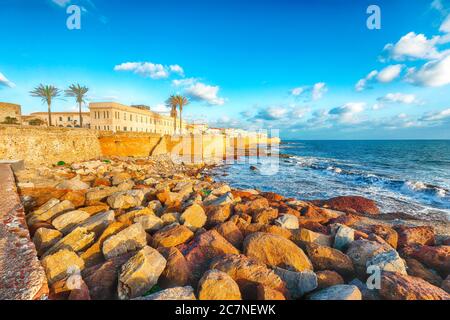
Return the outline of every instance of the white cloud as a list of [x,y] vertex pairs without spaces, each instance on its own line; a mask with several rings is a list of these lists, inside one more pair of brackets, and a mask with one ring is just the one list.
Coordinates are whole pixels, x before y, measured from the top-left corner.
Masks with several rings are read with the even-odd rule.
[[331,109],[329,112],[330,115],[337,116],[339,121],[342,123],[354,123],[358,122],[355,116],[365,110],[366,103],[362,102],[350,102],[348,103],[347,103],[342,106]]
[[383,97],[377,99],[380,100],[378,101],[389,103],[414,104],[419,103],[418,99],[417,99],[416,95],[412,94],[394,93],[389,93]]
[[391,82],[397,78],[398,78],[404,66],[399,64],[395,65],[391,65],[386,67],[380,71],[374,70],[369,73],[365,78],[361,79],[356,83],[355,88],[356,91],[360,92],[368,88],[370,88],[370,84],[376,82],[386,83]]
[[450,53],[444,57],[438,60],[431,61],[427,63],[418,69],[414,68],[410,68],[406,77],[406,81],[419,86],[434,87],[438,87],[450,84]]
[[161,64],[156,64],[149,62],[127,62],[115,66],[114,69],[116,71],[128,71],[145,77],[149,77],[153,79],[161,79],[168,78],[171,73],[175,73],[183,75],[183,69],[178,65],[165,66]]
[[266,109],[260,109],[254,118],[254,119],[269,120],[279,120],[284,118],[288,113],[288,109],[283,107],[273,106]]
[[72,1],[70,0],[52,0],[52,2],[61,7],[65,7]]
[[0,71],[0,87],[3,86],[9,87],[10,88],[14,88],[16,85],[12,82],[5,77],[7,76],[4,76]]
[[319,82],[321,83],[317,83],[313,86],[312,99],[315,101],[321,99],[324,93],[328,91],[328,90],[325,83],[323,82]]
[[404,66],[402,65],[396,64],[398,65],[391,65],[381,70],[377,75],[377,79],[379,82],[386,83],[392,82],[394,80],[399,76]]
[[194,100],[204,101],[210,105],[223,105],[226,100],[218,96],[219,90],[220,90],[219,86],[212,86],[199,82],[197,82],[186,88],[185,93],[187,95]]
[[421,118],[422,121],[441,121],[450,118],[450,108],[437,112],[433,113],[429,113]]
[[410,32],[404,36],[395,44],[390,43],[385,46],[384,50],[388,51],[392,59],[399,61],[410,59],[412,60],[417,59],[434,59],[439,58],[440,54],[435,46],[439,42],[440,38],[439,35],[429,39],[423,34],[417,34],[414,32]]
[[326,83],[322,82],[318,82],[320,83],[316,83],[312,86],[305,86],[293,88],[290,92],[290,94],[296,97],[302,96],[303,95],[309,93],[311,94],[311,100],[320,100],[323,96],[328,90],[327,86],[326,88]]
[[170,111],[169,107],[168,107],[164,104],[157,104],[156,106],[152,106],[151,108],[151,112],[152,111],[160,113],[169,113]]
[[194,78],[188,78],[184,79],[176,79],[172,81],[172,84],[177,87],[184,86],[190,86],[198,82],[198,79]]

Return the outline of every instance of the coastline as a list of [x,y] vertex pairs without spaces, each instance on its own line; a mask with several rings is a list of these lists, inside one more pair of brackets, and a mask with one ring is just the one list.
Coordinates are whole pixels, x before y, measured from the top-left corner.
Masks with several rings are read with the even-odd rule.
[[[337,288],[335,294],[344,299],[398,299],[403,297],[405,288],[418,299],[446,299],[450,297],[445,291],[448,280],[448,252],[450,236],[435,226],[425,226],[420,222],[403,220],[385,221],[373,201],[358,197],[344,197],[315,204],[282,196],[275,193],[233,189],[225,183],[215,182],[203,165],[176,164],[164,156],[144,158],[114,157],[21,171],[16,177],[31,237],[35,244],[48,281],[47,297],[51,299],[156,299],[160,297],[199,299],[311,299],[328,293],[327,288]],[[364,282],[366,262],[381,268],[381,281],[395,281],[394,290],[369,290]],[[81,271],[80,286],[74,289],[65,285],[71,275],[63,265],[76,263]],[[148,275],[149,282],[135,282],[133,272],[142,263],[139,269]],[[217,279],[218,274],[229,286],[222,290],[207,290],[224,284]],[[437,276],[433,279],[418,272],[433,269]],[[242,287],[242,281],[251,279],[255,286]],[[99,281],[106,276],[114,282]],[[149,265],[160,265],[157,271]],[[118,278],[119,288],[114,284]],[[150,294],[151,289],[158,291]]]

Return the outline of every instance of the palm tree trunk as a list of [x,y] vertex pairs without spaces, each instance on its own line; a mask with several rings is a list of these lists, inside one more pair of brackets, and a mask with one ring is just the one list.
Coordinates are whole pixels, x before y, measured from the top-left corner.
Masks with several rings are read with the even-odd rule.
[[82,113],[82,105],[80,101],[79,106],[79,114],[80,124],[80,128],[83,128],[83,124]]
[[48,124],[50,128],[52,126],[51,115],[51,104],[52,103],[48,102]]
[[183,133],[182,128],[182,107],[180,107],[180,135],[184,134]]
[[174,133],[172,134],[176,134],[176,115],[174,118]]

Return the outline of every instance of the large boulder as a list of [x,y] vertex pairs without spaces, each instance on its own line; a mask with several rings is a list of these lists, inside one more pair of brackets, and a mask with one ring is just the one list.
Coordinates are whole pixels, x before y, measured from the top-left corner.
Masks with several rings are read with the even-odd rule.
[[362,295],[360,291],[357,286],[351,285],[335,285],[319,291],[313,294],[308,298],[311,300],[362,300]]
[[233,278],[239,286],[242,295],[244,299],[256,299],[256,286],[260,284],[285,294],[288,292],[282,279],[277,274],[262,263],[256,260],[243,255],[225,255],[214,260],[211,264],[209,269],[216,269],[224,272]]
[[227,222],[221,224],[215,227],[216,230],[229,242],[235,247],[239,249],[242,245],[244,238],[243,234],[240,230],[236,225],[236,224],[231,221],[227,221]]
[[195,232],[195,231],[204,226],[207,220],[207,217],[203,209],[200,205],[196,204],[194,204],[189,207],[181,214],[180,219],[180,223],[183,223],[182,224],[190,229]]
[[53,219],[52,224],[55,228],[65,234],[74,228],[74,227],[90,217],[90,215],[84,211],[74,210],[76,211],[71,211],[63,214]]
[[430,283],[434,285],[440,287],[443,281],[443,279],[433,270],[429,269],[422,264],[422,263],[417,260],[412,258],[407,258],[406,261],[407,267],[407,271],[408,275],[421,278]]
[[313,272],[308,270],[300,272],[291,271],[276,267],[274,270],[277,275],[284,281],[289,292],[290,297],[293,299],[297,299],[301,297],[307,293],[312,291],[316,289],[318,285],[317,275]]
[[47,250],[59,241],[62,237],[63,236],[61,232],[57,230],[45,228],[40,228],[34,233],[33,240],[39,255],[41,255]]
[[52,284],[60,280],[64,279],[73,272],[79,271],[84,268],[84,262],[75,252],[65,249],[49,255],[42,259],[41,262],[43,266],[46,273],[49,284]]
[[192,283],[196,283],[207,269],[212,259],[228,254],[239,254],[239,251],[215,230],[210,230],[196,236],[184,249],[182,252],[185,257],[191,272],[191,279]]
[[121,271],[119,276],[118,293],[119,299],[123,300],[135,298],[141,296],[155,285],[158,281],[159,277],[165,268],[166,264],[165,258],[156,250],[148,246],[146,246],[121,267]]
[[267,300],[271,301],[280,300],[286,300],[285,296],[280,292],[271,288],[270,287],[265,285],[259,284],[256,289],[256,299],[259,300]]
[[88,205],[99,202],[100,201],[119,191],[120,190],[116,187],[101,187],[97,188],[91,189],[86,193],[86,201],[87,205]]
[[399,248],[401,248],[410,245],[415,245],[417,244],[422,245],[435,246],[435,233],[433,227],[425,226],[408,227],[406,226],[398,226],[394,229],[398,232],[398,244]]
[[258,232],[250,235],[245,238],[243,246],[244,253],[248,256],[256,259],[271,266],[276,266],[297,271],[313,270],[313,266],[308,258],[300,248],[291,241],[278,235]]
[[299,223],[298,218],[294,215],[288,214],[284,214],[280,216],[275,222],[277,225],[283,228],[291,230],[299,229]]
[[412,245],[404,248],[401,253],[406,257],[410,257],[416,259],[424,264],[429,267],[437,271],[445,278],[450,272],[450,246],[432,246]]
[[190,229],[182,225],[178,225],[170,225],[159,230],[153,235],[153,244],[155,248],[160,246],[165,247],[174,247],[184,243],[188,241],[193,238],[194,234]]
[[343,196],[337,197],[327,200],[323,201],[316,201],[315,203],[323,207],[330,208],[334,210],[349,213],[359,213],[363,214],[376,215],[380,213],[380,211],[377,205],[374,201],[358,196]]
[[346,255],[340,251],[332,248],[311,243],[307,245],[307,254],[313,265],[315,270],[332,270],[337,272],[346,278],[353,276],[355,271],[352,260]]
[[446,292],[450,294],[450,274],[442,283],[441,288],[446,291]]
[[132,190],[130,191],[123,191],[115,193],[108,197],[107,202],[110,207],[114,209],[126,209],[136,207],[141,205],[144,198],[144,192],[141,190]]
[[163,220],[155,215],[144,215],[136,217],[133,221],[136,223],[140,223],[147,232],[152,232],[156,231],[160,229],[164,226],[164,224]]
[[146,246],[147,242],[147,235],[141,224],[135,223],[127,228],[112,236],[103,242],[102,251],[105,258],[108,259],[130,252],[141,249]]
[[450,300],[450,295],[446,292],[438,287],[434,286],[431,284],[420,278],[410,276],[392,272],[383,272],[381,276],[381,284],[379,292],[381,297],[388,300]]
[[353,264],[358,275],[363,278],[367,276],[367,262],[379,253],[386,252],[393,249],[387,245],[383,246],[382,244],[372,241],[364,240],[356,240],[351,243],[346,253],[348,257],[352,260]]
[[158,251],[163,255],[167,262],[166,267],[160,276],[158,283],[161,288],[183,287],[187,285],[189,280],[190,274],[189,267],[185,258],[182,254],[177,248],[173,247],[167,248],[163,247],[159,247]]
[[86,228],[78,227],[61,239],[55,244],[46,251],[43,255],[44,257],[55,253],[61,250],[65,249],[70,250],[75,252],[79,252],[84,250],[90,246],[95,240],[95,233],[89,232]]
[[229,204],[224,204],[226,205],[218,206],[211,206],[206,208],[207,220],[207,225],[210,226],[214,226],[221,223],[225,222],[231,215],[232,210],[231,209],[231,205]]
[[[42,211],[44,210],[40,209],[31,214],[28,218],[27,222],[29,226],[31,226],[36,223],[38,222],[49,221],[53,219],[55,217],[67,211],[75,209],[74,205],[70,202],[70,201],[66,200],[65,201],[59,202],[54,205],[47,210],[43,212]],[[45,209],[47,208],[44,204]]]
[[355,230],[345,225],[340,224],[336,224],[331,226],[331,228],[334,232],[334,242],[333,247],[339,250],[344,251],[348,248],[350,244],[354,241],[355,237]]
[[93,232],[97,235],[100,235],[115,219],[115,215],[114,211],[110,210],[110,211],[101,212],[91,216],[91,217],[83,221],[80,225],[80,227],[86,228],[88,231]]
[[60,183],[56,186],[57,189],[72,190],[86,190],[90,188],[90,185],[84,182],[79,179],[79,176],[69,180],[66,180]]
[[405,275],[407,274],[406,265],[403,259],[399,255],[396,250],[389,250],[391,251],[382,252],[370,258],[366,263],[366,267],[370,267],[373,266],[377,267],[381,271],[390,271],[399,273]]
[[332,243],[332,237],[321,233],[314,232],[310,230],[303,228],[299,228],[301,229],[291,231],[291,240],[299,246],[303,248],[305,248],[307,244],[313,243],[324,246],[328,246],[331,247]]
[[323,271],[318,271],[316,272],[317,280],[318,286],[317,284],[317,289],[322,289],[327,288],[332,286],[344,284],[344,280],[340,274],[334,271],[329,270],[325,270]]
[[241,295],[239,287],[235,281],[226,273],[218,270],[208,270],[203,276],[200,280],[198,284],[198,300],[241,300]]

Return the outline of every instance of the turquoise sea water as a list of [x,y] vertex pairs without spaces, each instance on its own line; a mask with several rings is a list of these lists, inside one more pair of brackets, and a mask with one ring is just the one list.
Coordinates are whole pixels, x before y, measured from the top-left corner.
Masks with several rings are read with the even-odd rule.
[[[401,141],[284,141],[280,147],[280,153],[292,155],[288,158],[254,158],[234,164],[221,167],[215,170],[218,180],[225,181],[238,188],[254,188],[266,191],[273,191],[291,197],[302,199],[323,199],[343,195],[360,195],[377,201],[383,212],[403,212],[426,218],[450,219],[450,140],[427,141],[423,140]],[[251,170],[249,165],[254,165],[258,170]]]

